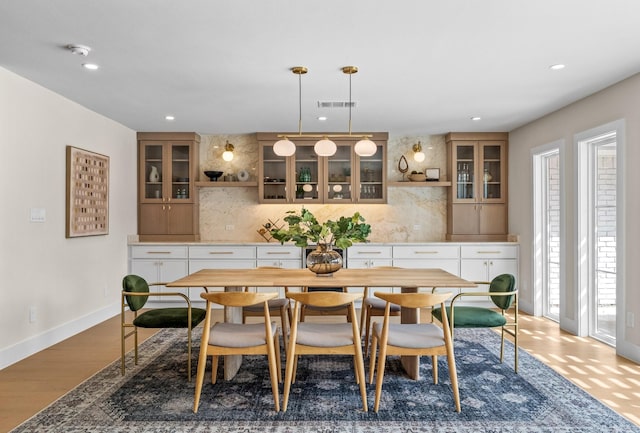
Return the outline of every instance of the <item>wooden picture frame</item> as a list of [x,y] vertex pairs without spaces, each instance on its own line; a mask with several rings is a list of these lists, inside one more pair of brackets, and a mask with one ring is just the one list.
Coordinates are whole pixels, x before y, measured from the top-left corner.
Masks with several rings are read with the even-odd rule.
[[67,238],[101,235],[107,235],[109,224],[109,157],[104,155],[67,145],[66,150],[66,228],[65,233]]
[[439,181],[440,179],[440,169],[438,168],[426,168],[425,170],[426,180],[429,181]]

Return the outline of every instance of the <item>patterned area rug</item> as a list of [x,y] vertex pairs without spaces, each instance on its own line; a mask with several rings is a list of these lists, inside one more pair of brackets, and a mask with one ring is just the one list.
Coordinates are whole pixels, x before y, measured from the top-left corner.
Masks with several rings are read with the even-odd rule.
[[[220,376],[216,385],[210,384],[210,360],[207,368],[199,412],[192,413],[194,385],[186,381],[185,334],[180,330],[163,330],[142,345],[140,364],[135,368],[130,357],[127,362],[128,368],[125,378],[120,375],[119,361],[113,363],[12,432],[213,432],[244,433],[263,432],[282,433],[303,432],[307,433],[428,432],[444,433],[507,432],[599,433],[606,432],[640,433],[640,429],[600,403],[525,352],[520,352],[520,375],[513,372],[512,345],[506,348],[504,365],[499,363],[499,337],[490,330],[456,330],[455,345],[462,409],[461,413],[455,413],[446,362],[443,358],[439,365],[439,383],[434,385],[431,378],[432,368],[430,358],[422,359],[420,381],[412,381],[403,374],[398,359],[389,358],[379,413],[363,412],[350,357],[301,357],[296,382],[293,386],[287,412],[274,412],[266,359],[262,357],[246,357],[239,373],[232,381],[224,381]],[[370,409],[374,399],[374,385],[367,385]],[[193,338],[199,343],[200,329]],[[194,367],[198,351],[197,346],[194,350]]]

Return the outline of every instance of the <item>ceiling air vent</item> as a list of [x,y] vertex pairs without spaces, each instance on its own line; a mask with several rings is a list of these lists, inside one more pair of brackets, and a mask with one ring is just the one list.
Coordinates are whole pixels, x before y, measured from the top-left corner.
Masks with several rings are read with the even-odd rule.
[[318,101],[317,105],[319,109],[320,108],[356,108],[357,104],[356,101]]

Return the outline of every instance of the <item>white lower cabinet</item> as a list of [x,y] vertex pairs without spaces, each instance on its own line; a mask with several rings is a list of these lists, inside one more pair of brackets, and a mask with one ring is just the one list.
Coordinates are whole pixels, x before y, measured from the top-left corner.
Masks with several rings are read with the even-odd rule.
[[[513,274],[518,282],[519,248],[518,244],[500,243],[465,243],[444,242],[417,244],[355,244],[346,250],[347,268],[364,269],[382,266],[394,266],[408,268],[439,268],[470,281],[489,281],[499,274],[506,273]],[[141,244],[129,246],[130,272],[142,276],[149,282],[170,282],[203,269],[250,269],[260,266],[272,266],[286,268],[302,268],[304,249],[290,245],[269,244],[259,245],[237,244]],[[460,304],[493,306],[488,297],[467,297]],[[192,301],[203,302],[199,295],[204,291],[200,286],[182,290]],[[482,285],[472,289],[447,289],[456,294],[461,290],[472,291],[487,291],[489,286]],[[375,288],[369,292],[370,297],[374,291],[399,291],[399,288]],[[168,298],[156,299],[152,302],[166,302]]]
[[[187,246],[163,245],[155,245],[153,246],[130,246],[130,253],[131,260],[130,265],[130,273],[138,275],[142,277],[150,284],[160,282],[167,283],[183,277],[189,274],[188,257]],[[163,292],[180,292],[189,295],[189,289],[168,288],[161,286],[150,287],[150,291]],[[181,300],[176,297],[164,297],[156,296],[149,299],[150,302],[173,303],[179,303]]]
[[[377,267],[393,265],[393,251],[392,246],[386,245],[363,245],[357,244],[347,248],[347,258],[348,268],[357,269],[367,269]],[[395,288],[389,287],[377,287],[369,289],[367,297],[372,297],[375,291],[388,292],[393,292]]]
[[[503,245],[479,244],[477,245],[466,245],[461,247],[461,277],[470,281],[480,281],[489,282],[497,276],[504,273],[513,274],[518,282],[518,246],[514,245]],[[489,297],[466,297],[464,303],[480,303],[489,306],[494,306]],[[489,285],[480,285],[475,289],[462,289],[466,291],[488,291]]]
[[[193,273],[203,269],[252,269],[256,267],[256,246],[229,245],[213,245],[189,246],[189,272]],[[191,288],[191,294],[190,298],[195,301],[202,301],[200,295],[204,290],[204,288]],[[223,290],[222,286],[208,289],[219,290]]]
[[[284,246],[280,245],[270,246],[257,246],[257,267],[275,267],[289,269],[298,269],[302,268],[302,248],[294,246]],[[285,297],[284,288],[282,287],[277,288],[281,297]],[[295,289],[300,289],[296,287]]]

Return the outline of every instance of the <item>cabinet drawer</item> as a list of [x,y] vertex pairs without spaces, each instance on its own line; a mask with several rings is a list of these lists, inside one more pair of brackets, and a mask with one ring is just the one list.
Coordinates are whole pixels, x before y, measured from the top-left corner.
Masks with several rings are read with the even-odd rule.
[[485,245],[479,245],[461,246],[461,254],[462,258],[483,259],[483,258],[502,259],[516,259],[518,256],[518,248],[516,245],[512,246],[504,245],[492,245],[489,244]]
[[140,245],[140,246],[131,246],[131,258],[136,259],[184,259],[188,257],[188,250],[187,246],[165,245]]
[[194,259],[214,259],[218,260],[233,259],[255,259],[256,255],[256,248],[251,246],[227,245],[212,245],[210,246],[193,246],[189,247],[189,258]]
[[347,256],[349,261],[353,259],[355,260],[360,259],[392,259],[392,247],[390,246],[359,245],[353,245],[347,249]]
[[414,246],[393,246],[393,258],[396,259],[459,259],[459,246],[455,245],[416,245]]
[[302,258],[302,248],[294,246],[257,246],[257,259],[274,260],[293,260]]

